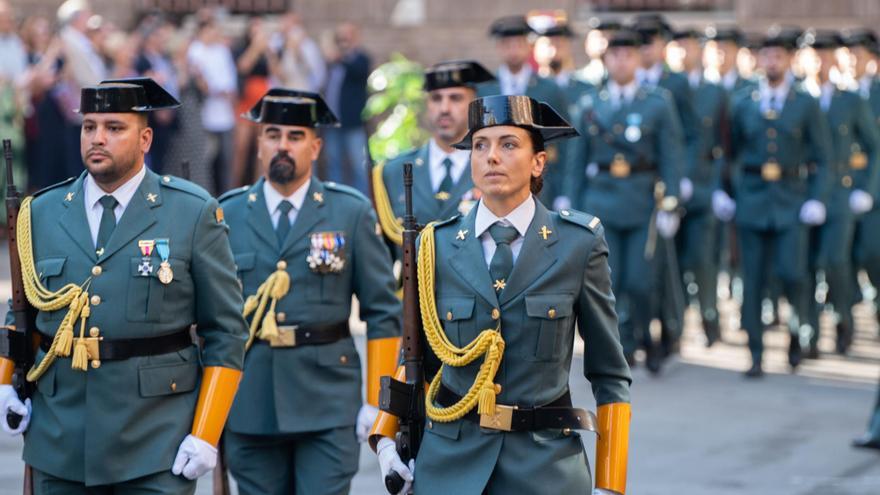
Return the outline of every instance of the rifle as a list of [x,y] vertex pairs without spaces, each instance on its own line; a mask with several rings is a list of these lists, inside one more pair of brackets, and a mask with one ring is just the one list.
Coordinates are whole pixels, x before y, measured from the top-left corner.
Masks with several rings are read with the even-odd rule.
[[[26,373],[34,364],[33,333],[35,326],[35,312],[25,297],[21,266],[17,246],[17,222],[21,200],[20,195],[14,183],[13,170],[12,145],[10,139],[3,139],[3,150],[6,167],[7,186],[6,191],[7,227],[11,276],[12,294],[11,311],[13,315],[14,330],[9,327],[5,329],[9,355],[15,363],[13,378],[13,385],[23,403],[33,393],[33,385],[26,380]],[[23,487],[23,495],[29,495],[33,493],[31,466],[25,465]],[[21,415],[9,411],[6,419],[8,424],[15,429],[23,419]]]
[[[402,269],[403,287],[403,359],[406,383],[400,382],[389,376],[382,377],[379,400],[380,409],[398,417],[400,421],[400,428],[395,440],[397,451],[404,463],[416,458],[422,438],[425,418],[424,391],[425,378],[423,344],[421,337],[421,322],[418,292],[417,270],[415,249],[418,230],[412,207],[412,188],[413,182],[412,163],[404,163],[404,172],[405,208],[403,238],[403,265]],[[404,480],[396,472],[392,472],[383,480],[389,493],[396,494],[403,488]]]

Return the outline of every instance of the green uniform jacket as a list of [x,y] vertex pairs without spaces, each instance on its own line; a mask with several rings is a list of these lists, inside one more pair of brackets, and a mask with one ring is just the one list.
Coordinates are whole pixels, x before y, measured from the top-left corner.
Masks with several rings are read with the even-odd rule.
[[[612,228],[632,228],[646,225],[655,207],[654,188],[655,181],[661,180],[666,184],[666,196],[678,196],[682,167],[681,131],[669,92],[659,88],[640,87],[630,104],[623,103],[616,111],[612,106],[608,90],[601,85],[580,99],[578,106],[579,119],[576,125],[586,131],[581,137],[570,140],[570,152],[566,169],[566,196],[570,198],[575,206],[598,216]],[[599,171],[599,166],[608,166],[619,153],[633,166],[651,166],[650,172],[634,172],[626,178],[613,177],[606,171]]]
[[[407,162],[413,163],[413,209],[416,221],[423,226],[431,221],[447,219],[457,214],[467,213],[476,203],[474,187],[469,163],[450,193],[450,199],[442,202],[435,198],[430,176],[429,145],[427,144],[419,148],[406,152],[386,163],[383,170],[383,179],[391,206],[396,218],[403,219],[405,211],[405,198],[403,180],[403,164]],[[396,260],[402,258],[402,249],[398,246],[394,246],[393,255]]]
[[[220,198],[229,225],[232,249],[245,296],[251,296],[276,268],[277,261],[285,260],[291,280],[290,292],[276,306],[277,324],[307,326],[347,321],[351,312],[352,294],[358,297],[361,318],[366,321],[368,339],[400,336],[400,303],[394,295],[394,283],[389,252],[377,230],[378,225],[369,201],[354,189],[333,183],[324,183],[312,177],[307,195],[283,247],[279,248],[263,192],[263,178],[255,184],[228,192]],[[329,344],[276,349],[256,340],[246,355],[243,379],[226,428],[237,433],[264,435],[313,431],[354,425],[362,400],[361,363],[351,337]],[[344,255],[345,263],[340,272],[322,274],[311,270],[307,261],[312,245],[312,234],[333,233],[342,234],[343,244],[335,253]]]
[[[495,382],[501,385],[498,404],[532,407],[549,403],[568,391],[575,325],[585,341],[584,375],[590,382],[598,405],[629,401],[630,372],[620,345],[608,263],[608,250],[598,218],[575,211],[551,212],[536,200],[536,211],[505,289],[497,298],[484,258],[480,240],[473,235],[476,207],[467,216],[453,218],[435,227],[436,258],[435,287],[437,310],[451,343],[461,347],[475,339],[481,330],[498,326],[492,312],[500,308],[500,330],[507,344]],[[448,423],[428,422],[416,465],[417,493],[481,494],[495,468],[514,472],[520,493],[589,493],[589,470],[578,433],[568,435],[558,430],[510,433],[483,430],[466,419]],[[463,396],[475,379],[480,361],[466,367],[444,369],[443,386]],[[538,232],[545,226],[551,232],[545,240]]]
[[776,160],[783,171],[783,178],[776,182],[767,182],[757,173],[741,173],[735,182],[734,191],[737,202],[736,223],[756,229],[780,228],[799,224],[799,210],[806,200],[815,199],[827,204],[831,186],[830,175],[831,141],[826,119],[822,115],[817,100],[804,90],[800,83],[792,83],[782,110],[773,120],[764,116],[760,107],[760,90],[748,88],[733,96],[733,105],[731,113],[731,161],[740,172],[746,167],[758,168],[770,160]]
[[[200,187],[176,177],[160,177],[148,170],[113,232],[103,255],[98,259],[90,234],[83,198],[84,174],[38,194],[32,205],[32,234],[35,264],[42,283],[51,291],[70,283],[81,284],[91,277],[90,292],[93,302],[87,328],[97,327],[105,339],[154,337],[175,332],[195,324],[205,343],[201,355],[195,347],[167,354],[105,362],[84,372],[71,369],[71,358],[59,358],[40,379],[33,400],[33,417],[25,437],[24,460],[30,465],[53,476],[90,485],[112,484],[170,469],[180,443],[191,430],[202,366],[218,366],[241,369],[247,328],[241,316],[242,301],[236,279],[227,233],[216,201]],[[137,240],[168,239],[174,279],[167,286],[158,280],[159,254],[154,248],[152,255],[153,273],[142,277],[137,268],[143,259]],[[43,334],[54,335],[67,310],[39,313],[36,326]],[[100,275],[92,275],[95,265],[102,267]]]
[[[563,168],[565,163],[568,145],[566,140],[560,142],[546,143],[546,149],[548,157],[544,175],[544,186],[540,196],[541,200],[551,205],[553,200],[561,194],[564,174]],[[564,92],[553,80],[533,74],[526,89],[525,95],[538,101],[547,103],[561,115],[564,119],[569,120],[569,103]],[[489,81],[478,86],[478,97],[488,96],[501,94],[500,83],[496,81]]]
[[694,189],[693,196],[684,205],[688,213],[695,213],[707,211],[711,208],[711,200],[712,192],[720,187],[720,182],[724,159],[723,129],[727,124],[727,94],[721,87],[702,79],[700,83],[692,92],[695,114],[698,124],[698,130],[695,148],[695,166],[691,171],[689,177],[693,183]]
[[[871,194],[877,199],[879,190],[880,170],[877,163],[880,158],[880,136],[867,102],[854,92],[836,89],[832,96],[828,110],[824,113],[831,131],[832,143],[831,179],[833,184],[830,202],[828,206],[828,218],[833,219],[838,217],[847,218],[853,215],[849,206],[849,197],[852,189],[860,189]],[[851,161],[856,153],[865,153],[868,162],[859,169],[851,167]]]

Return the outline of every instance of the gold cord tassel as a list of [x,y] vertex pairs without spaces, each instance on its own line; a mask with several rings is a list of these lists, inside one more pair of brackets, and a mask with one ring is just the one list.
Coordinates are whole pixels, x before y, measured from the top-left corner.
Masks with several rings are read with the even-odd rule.
[[73,344],[73,325],[69,322],[65,322],[62,326],[58,333],[57,340],[56,354],[61,357],[66,357],[70,355]]
[[[71,365],[72,369],[84,371],[88,370],[88,355],[85,334],[86,321],[90,315],[90,308],[87,302],[81,309],[80,321],[81,325],[79,338],[76,341]],[[83,295],[86,302],[88,298],[88,293],[84,291]]]
[[286,271],[287,264],[284,260],[277,262],[276,269],[258,289],[256,294],[247,297],[242,315],[246,318],[252,315],[249,338],[246,344],[246,349],[250,347],[255,337],[265,340],[277,338],[279,334],[275,310],[277,301],[286,296],[289,291],[291,284],[290,276]]
[[276,316],[274,311],[276,300],[272,299],[270,308],[263,319],[260,334],[260,338],[267,340],[273,339],[278,337],[279,333],[276,321]]

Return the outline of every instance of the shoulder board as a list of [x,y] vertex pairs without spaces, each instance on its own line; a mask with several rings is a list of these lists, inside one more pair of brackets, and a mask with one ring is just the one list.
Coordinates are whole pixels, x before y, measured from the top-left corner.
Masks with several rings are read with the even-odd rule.
[[198,197],[204,200],[210,200],[212,197],[206,190],[194,183],[171,175],[164,175],[159,179],[160,185],[187,193]]
[[461,214],[457,214],[444,220],[439,220],[434,222],[434,227],[435,229],[450,225],[457,222],[462,216]]
[[369,201],[361,192],[356,189],[352,187],[334,182],[322,182],[325,189],[336,192],[344,193],[348,195],[352,196],[365,201]]
[[33,197],[36,197],[48,191],[58,188],[62,186],[67,185],[75,181],[77,177],[70,177],[55,184],[51,185],[39,190],[32,194]]
[[253,186],[247,185],[245,186],[239,187],[231,190],[224,193],[218,198],[218,202],[222,202],[230,198],[234,197],[247,191]]
[[559,217],[566,221],[586,228],[594,233],[597,231],[601,224],[600,219],[592,215],[575,210],[565,209],[559,212]]

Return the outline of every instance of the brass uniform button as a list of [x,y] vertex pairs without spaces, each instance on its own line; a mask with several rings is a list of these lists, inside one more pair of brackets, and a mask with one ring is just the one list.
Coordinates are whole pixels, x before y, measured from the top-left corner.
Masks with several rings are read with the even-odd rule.
[[498,320],[500,317],[500,310],[497,308],[493,308],[491,314],[491,318],[494,320]]
[[99,368],[101,365],[101,361],[98,359],[96,359],[91,361],[91,367],[95,369]]
[[427,424],[427,427],[430,429],[434,428],[433,427],[433,422],[429,420]]
[[554,319],[556,316],[556,311],[554,308],[550,308],[552,309],[549,309],[547,314],[550,319]]
[[101,304],[101,297],[98,295],[93,295],[92,297],[91,295],[90,301],[93,306],[97,306],[97,305]]
[[776,138],[777,134],[777,133],[776,129],[772,128],[768,128],[766,132],[767,137],[772,139]]
[[276,318],[278,322],[284,322],[286,319],[286,313],[282,312],[280,312],[276,314]]
[[278,261],[276,265],[277,270],[286,270],[287,266],[287,265],[286,261],[282,260],[280,261]]
[[100,332],[98,327],[91,327],[89,330],[89,336],[92,337],[98,337]]
[[841,181],[843,186],[847,188],[848,188],[852,187],[853,183],[851,176],[847,175],[842,177]]
[[340,363],[345,364],[349,361],[348,360],[347,356],[343,355],[341,355],[339,359],[340,361]]
[[101,266],[97,265],[91,269],[91,272],[93,276],[97,276],[101,275],[103,270]]
[[569,428],[565,428],[562,430],[562,434],[566,436],[569,436],[571,433],[571,429]]
[[171,381],[173,382],[170,383],[170,388],[172,391],[172,392],[176,391],[177,386],[176,382]]
[[450,311],[448,311],[446,315],[446,319],[447,321],[451,321],[453,318],[453,313]]

